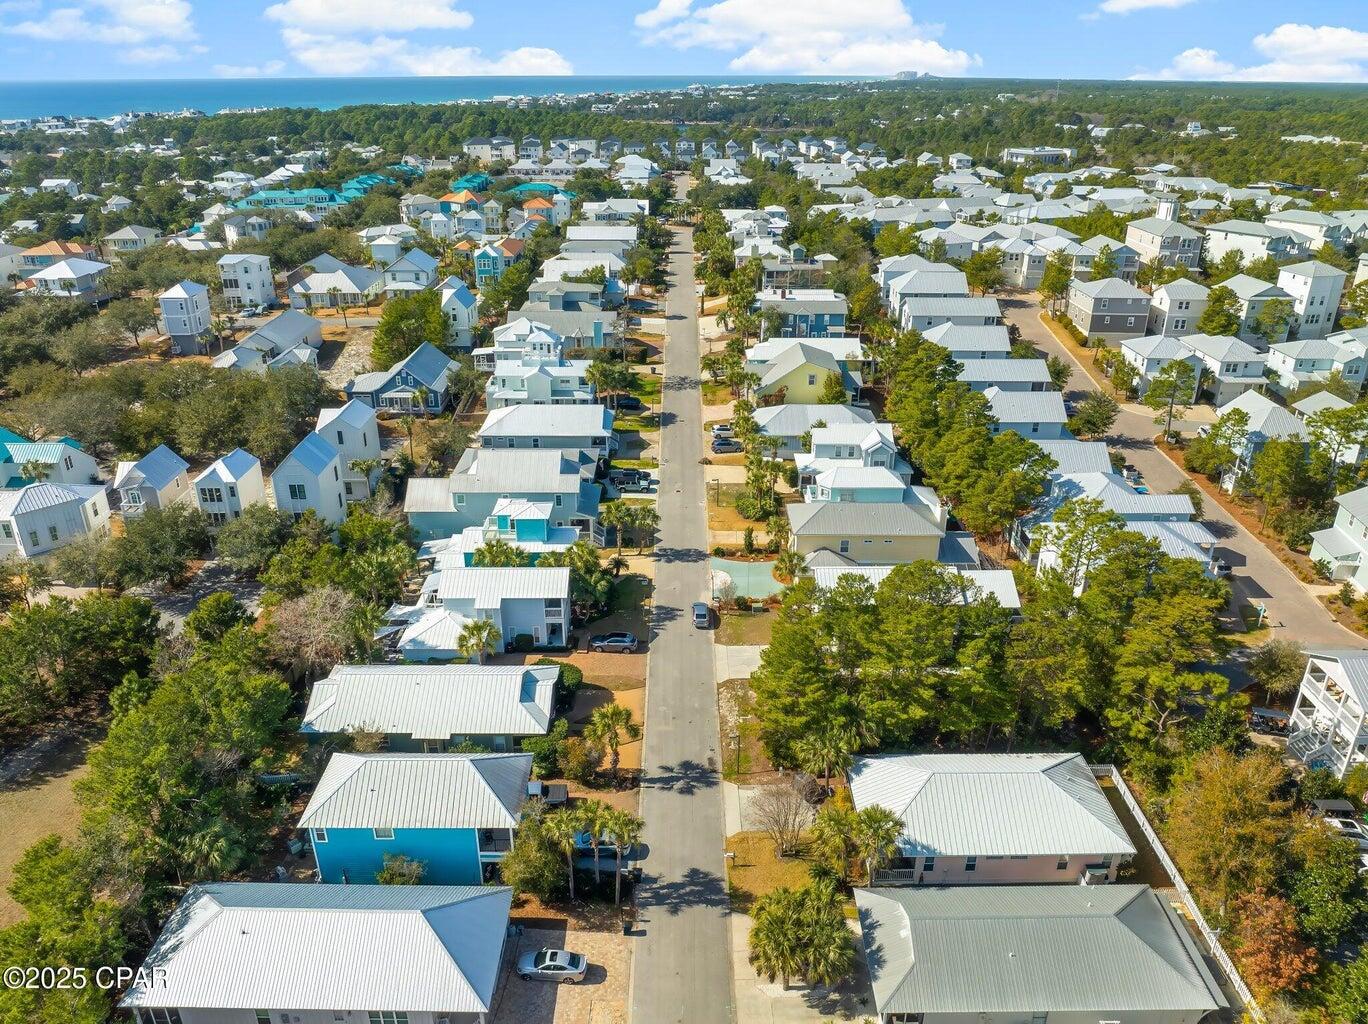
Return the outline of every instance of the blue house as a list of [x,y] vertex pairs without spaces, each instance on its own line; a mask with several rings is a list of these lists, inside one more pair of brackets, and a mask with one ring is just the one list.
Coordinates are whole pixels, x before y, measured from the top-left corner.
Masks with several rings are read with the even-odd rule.
[[488,192],[494,184],[493,180],[489,175],[482,172],[471,172],[451,182],[451,191],[456,192],[467,190],[477,193]]
[[362,374],[347,383],[343,390],[348,396],[376,409],[403,412],[425,411],[432,415],[445,409],[451,400],[450,378],[456,364],[440,350],[428,342],[423,342],[418,348],[387,370]]
[[844,335],[848,304],[845,296],[830,289],[813,288],[799,289],[780,288],[762,291],[757,295],[756,306],[761,313],[776,311],[782,319],[781,334],[785,336],[807,338],[839,337]]
[[526,553],[531,565],[536,565],[539,558],[547,552],[564,551],[580,538],[580,530],[575,527],[554,525],[555,507],[553,501],[532,501],[519,497],[499,498],[482,526],[469,526],[447,539],[432,540],[423,544],[419,552],[420,559],[429,558],[434,560],[436,569],[472,567],[477,549],[494,540],[500,540],[518,547]]
[[308,833],[322,882],[369,884],[383,867],[385,854],[400,855],[423,863],[425,884],[471,885],[484,883],[510,849],[530,780],[531,754],[478,754],[340,753],[332,755],[297,826]]

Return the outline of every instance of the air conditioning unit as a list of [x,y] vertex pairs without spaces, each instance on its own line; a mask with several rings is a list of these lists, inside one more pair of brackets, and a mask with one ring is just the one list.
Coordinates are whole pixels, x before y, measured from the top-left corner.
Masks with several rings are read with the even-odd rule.
[[1079,877],[1079,885],[1099,885],[1108,883],[1108,869],[1104,867],[1098,866],[1096,867],[1086,867]]

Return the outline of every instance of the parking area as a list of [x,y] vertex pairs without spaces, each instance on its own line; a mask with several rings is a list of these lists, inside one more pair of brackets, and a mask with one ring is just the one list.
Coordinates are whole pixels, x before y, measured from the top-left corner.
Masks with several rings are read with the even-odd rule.
[[[526,927],[521,934],[510,939],[510,945],[516,945],[516,952],[507,959],[504,973],[491,1024],[625,1024],[630,983],[633,938],[616,932],[567,931],[564,927]],[[514,969],[521,954],[544,947],[564,948],[587,956],[590,965],[584,982],[576,985],[521,980]]]

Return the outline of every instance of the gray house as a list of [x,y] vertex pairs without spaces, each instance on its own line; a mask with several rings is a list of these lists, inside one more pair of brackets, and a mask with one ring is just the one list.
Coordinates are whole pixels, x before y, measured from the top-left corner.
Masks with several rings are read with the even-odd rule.
[[614,412],[601,405],[574,405],[556,406],[512,405],[489,411],[477,434],[481,448],[557,449],[589,452],[597,458],[605,458],[616,445],[613,436]]
[[1145,885],[1037,885],[1013,886],[855,889],[866,963],[881,1024],[968,1024],[980,1021],[1019,1024],[1048,1021],[1052,1024],[1196,1024],[1229,1005],[1195,941],[1170,903]]
[[1074,280],[1070,287],[1066,312],[1076,327],[1090,338],[1112,340],[1141,336],[1146,334],[1150,310],[1150,297],[1137,287],[1115,278],[1085,281]]
[[163,508],[183,497],[189,489],[188,463],[165,445],[160,445],[138,461],[118,463],[113,486],[120,494],[123,514],[127,517],[139,515],[148,507]]
[[314,683],[299,732],[311,738],[360,731],[383,734],[385,751],[440,753],[466,742],[497,752],[517,750],[523,738],[545,735],[554,713],[555,687],[560,674],[558,666],[481,665],[465,664],[435,665],[337,665],[327,677]]

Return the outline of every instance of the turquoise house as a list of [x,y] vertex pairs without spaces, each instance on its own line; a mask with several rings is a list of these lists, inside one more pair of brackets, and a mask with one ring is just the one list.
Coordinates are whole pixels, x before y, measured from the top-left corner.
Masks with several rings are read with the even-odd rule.
[[307,833],[322,882],[362,884],[374,882],[387,854],[406,857],[424,864],[423,884],[474,885],[486,882],[510,850],[531,775],[531,754],[486,754],[340,753],[332,755],[297,826]]
[[482,172],[471,172],[451,182],[451,191],[456,192],[467,190],[472,192],[481,193],[489,191],[494,184],[493,180],[489,175]]

